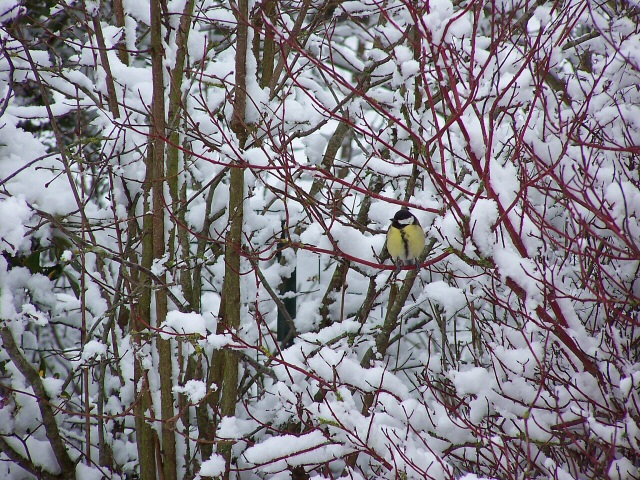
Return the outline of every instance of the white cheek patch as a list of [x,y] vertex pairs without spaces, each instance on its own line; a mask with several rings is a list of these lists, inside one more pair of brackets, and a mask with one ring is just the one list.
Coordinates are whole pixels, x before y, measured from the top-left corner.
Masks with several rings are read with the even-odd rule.
[[398,223],[402,225],[409,225],[413,223],[413,219],[411,218],[408,218],[404,219],[398,220]]

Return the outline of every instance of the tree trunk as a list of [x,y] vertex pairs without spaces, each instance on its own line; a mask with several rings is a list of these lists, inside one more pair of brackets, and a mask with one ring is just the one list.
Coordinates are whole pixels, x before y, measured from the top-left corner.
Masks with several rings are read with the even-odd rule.
[[[164,196],[165,174],[164,170],[166,125],[165,118],[165,97],[162,34],[162,12],[160,0],[152,0],[151,5],[151,45],[153,89],[151,128],[153,151],[151,166],[153,178],[152,183],[153,237],[152,243],[154,261],[158,261],[164,257],[166,250],[164,230],[165,201]],[[160,390],[162,427],[161,439],[164,480],[177,480],[177,465],[175,435],[173,426],[174,412],[174,403],[172,374],[173,373],[171,339],[156,338],[159,361]],[[160,327],[166,318],[168,305],[166,289],[159,287],[155,291],[156,327]],[[166,273],[162,272],[157,275],[163,288],[166,283]]]
[[[224,288],[225,303],[224,312],[224,322],[229,330],[235,330],[239,327],[241,308],[240,281],[244,188],[244,167],[232,164],[230,175],[230,190],[228,214],[230,227],[226,239],[225,258],[226,262]],[[243,149],[249,134],[245,121],[246,99],[246,59],[248,48],[248,0],[240,0],[236,11],[237,29],[236,76],[233,118],[231,127],[238,139],[239,147]],[[238,395],[239,361],[237,353],[231,350],[225,350],[222,385],[221,410],[222,416],[235,416]],[[221,445],[221,452],[225,458],[227,467],[224,478],[229,479],[232,444]]]

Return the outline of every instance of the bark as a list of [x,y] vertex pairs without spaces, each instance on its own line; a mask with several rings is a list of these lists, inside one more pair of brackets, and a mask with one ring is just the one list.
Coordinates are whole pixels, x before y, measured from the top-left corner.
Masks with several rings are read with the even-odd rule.
[[[141,356],[136,356],[134,367],[135,394],[138,400],[134,405],[136,432],[136,440],[138,452],[140,476],[141,480],[155,480],[156,476],[154,431],[145,419],[148,411],[151,407],[151,401]],[[144,215],[142,229],[142,245],[141,266],[144,271],[150,271],[153,260],[153,215],[151,211],[151,188],[153,177],[152,171],[153,157],[153,146],[151,142],[146,159],[146,174],[143,186],[144,193],[143,206]],[[136,271],[132,280],[139,279],[140,291],[139,303],[131,318],[131,329],[135,344],[140,348],[142,344],[142,337],[140,333],[146,326],[151,324],[152,277]]]
[[106,46],[100,20],[100,16],[98,13],[92,20],[94,32],[98,46],[101,65],[105,72],[105,78],[108,96],[108,101],[109,109],[116,119],[120,117],[119,107],[113,75],[112,75]]
[[[37,370],[26,360],[15,341],[9,327],[1,327],[0,334],[4,349],[16,367],[32,387],[36,397],[46,435],[61,472],[56,478],[67,480],[75,480],[75,463],[68,454],[65,441],[62,437],[56,421],[54,408]],[[9,446],[4,441],[0,446],[0,450],[11,455],[11,449],[5,449]],[[32,463],[29,459],[23,459],[24,466]]]
[[[151,44],[153,91],[151,127],[153,150],[151,159],[153,228],[152,245],[153,257],[156,262],[165,256],[166,248],[164,230],[165,226],[164,187],[166,182],[164,170],[166,125],[165,118],[165,102],[164,69],[163,65],[164,53],[162,42],[162,8],[160,0],[152,0],[151,5]],[[162,469],[165,480],[177,480],[177,463],[174,423],[173,369],[171,339],[156,338],[160,382],[160,404],[162,423],[161,443],[162,449]],[[167,294],[164,288],[156,288],[155,295],[156,328],[166,320],[168,305]],[[166,285],[166,272],[158,275],[161,284]]]
[[[226,239],[225,258],[226,262],[224,286],[224,323],[228,329],[234,331],[239,327],[241,310],[240,277],[244,189],[244,168],[239,165],[232,165],[230,176],[230,192],[228,213],[230,226]],[[238,139],[239,147],[243,149],[248,136],[248,130],[245,122],[246,98],[246,61],[249,45],[248,14],[249,16],[248,0],[240,0],[236,12],[237,26],[237,42],[234,108],[231,127]],[[231,350],[225,350],[222,377],[222,393],[220,407],[222,416],[235,416],[238,394],[239,356]],[[224,478],[229,479],[231,460],[231,444],[221,444],[220,450],[226,461],[227,466]]]

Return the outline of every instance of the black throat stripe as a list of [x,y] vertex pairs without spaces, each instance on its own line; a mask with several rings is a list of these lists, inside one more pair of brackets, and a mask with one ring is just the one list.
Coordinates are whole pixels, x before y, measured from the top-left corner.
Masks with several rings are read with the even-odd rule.
[[408,240],[406,236],[406,233],[404,229],[401,229],[400,231],[403,243],[405,254],[405,258],[408,258],[409,256],[409,244]]

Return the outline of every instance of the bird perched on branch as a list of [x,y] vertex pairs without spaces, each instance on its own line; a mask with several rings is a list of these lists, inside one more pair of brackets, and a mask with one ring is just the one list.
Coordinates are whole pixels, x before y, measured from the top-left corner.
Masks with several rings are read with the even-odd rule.
[[392,223],[387,233],[387,249],[393,261],[398,267],[408,261],[414,261],[417,267],[419,267],[418,258],[421,254],[425,245],[425,234],[420,224],[415,216],[408,209],[404,208],[396,213],[392,220]]

